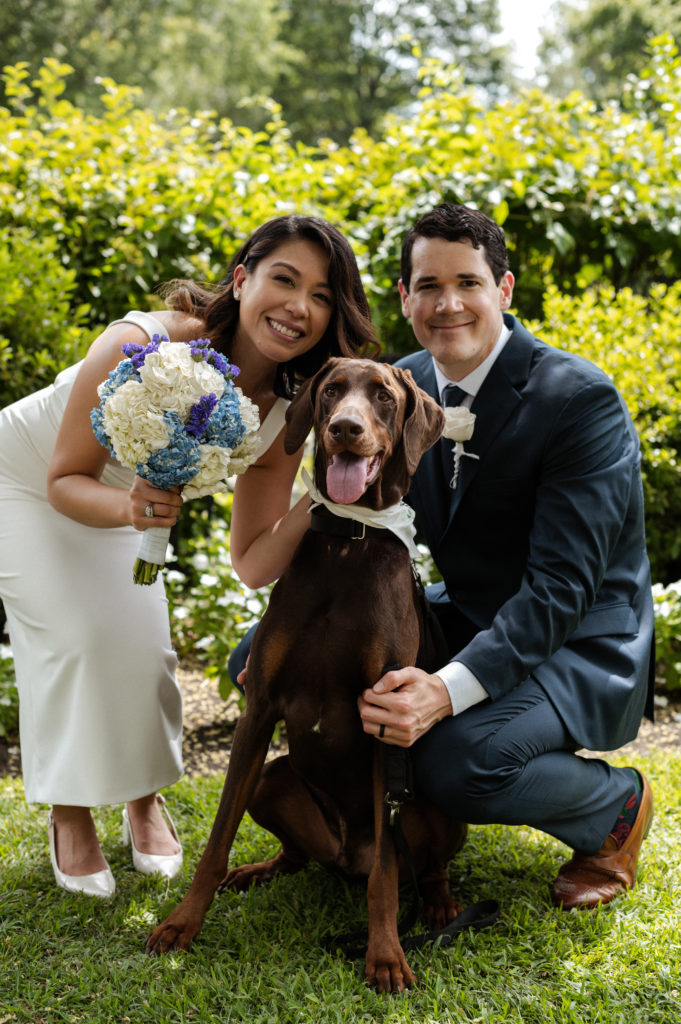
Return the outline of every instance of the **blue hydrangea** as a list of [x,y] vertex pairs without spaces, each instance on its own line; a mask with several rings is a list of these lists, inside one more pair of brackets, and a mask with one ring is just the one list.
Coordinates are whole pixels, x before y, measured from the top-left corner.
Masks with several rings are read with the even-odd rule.
[[169,443],[165,448],[151,453],[146,463],[138,463],[137,474],[146,479],[153,485],[165,490],[188,483],[197,474],[200,464],[200,449],[197,440],[186,432],[184,424],[177,414],[172,412],[165,412],[163,417],[169,433]]
[[108,375],[107,380],[100,385],[100,407],[102,407],[107,398],[131,378],[140,379],[131,359],[127,359],[121,361]]
[[244,437],[246,430],[241,418],[239,406],[239,400],[233,385],[229,382],[219,402],[215,408],[209,420],[201,437],[202,443],[235,449]]
[[103,425],[103,409],[108,398],[122,385],[132,378],[140,379],[130,358],[122,361],[108,374],[107,379],[99,386],[100,400],[99,406],[93,409],[90,416],[92,427],[98,442],[113,455],[115,454]]
[[95,436],[99,443],[109,451],[113,456],[114,452],[104,428],[103,421],[103,412],[102,403],[100,406],[93,408],[90,415],[91,422]]

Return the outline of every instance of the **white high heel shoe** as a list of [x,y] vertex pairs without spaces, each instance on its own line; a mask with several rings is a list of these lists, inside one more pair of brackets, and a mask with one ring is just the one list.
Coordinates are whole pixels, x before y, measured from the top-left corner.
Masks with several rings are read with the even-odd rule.
[[[128,813],[126,806],[122,811],[123,824],[123,845],[131,844],[133,865],[138,872],[149,875],[160,874],[169,879],[173,878],[180,870],[183,860],[182,848],[177,854],[169,855],[143,853],[136,848]],[[164,798],[161,794],[156,794],[156,799],[167,821],[172,836],[179,843],[177,832],[168,812]]]
[[80,892],[90,896],[102,898],[110,898],[115,893],[115,880],[109,867],[93,874],[78,876],[67,875],[61,871],[57,863],[55,843],[55,828],[51,809],[48,813],[48,838],[50,857],[52,867],[57,885],[69,892]]

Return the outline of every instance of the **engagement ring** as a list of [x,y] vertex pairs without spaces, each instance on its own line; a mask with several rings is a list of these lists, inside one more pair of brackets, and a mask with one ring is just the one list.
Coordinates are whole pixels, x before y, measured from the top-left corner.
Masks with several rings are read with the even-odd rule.
[[145,516],[149,518],[153,518],[155,514],[154,512],[153,503],[148,503],[145,508]]

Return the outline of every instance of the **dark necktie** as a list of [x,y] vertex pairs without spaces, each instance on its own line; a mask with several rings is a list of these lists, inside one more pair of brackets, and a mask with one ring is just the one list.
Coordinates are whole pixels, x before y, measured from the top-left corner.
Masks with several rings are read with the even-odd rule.
[[[454,467],[453,454],[454,442],[448,438],[442,437],[440,442],[441,454],[441,459],[447,485],[449,486],[451,480],[454,472]],[[450,384],[445,387],[443,395],[443,403],[445,407],[455,407],[461,405],[463,401],[467,396],[467,392],[456,385]]]

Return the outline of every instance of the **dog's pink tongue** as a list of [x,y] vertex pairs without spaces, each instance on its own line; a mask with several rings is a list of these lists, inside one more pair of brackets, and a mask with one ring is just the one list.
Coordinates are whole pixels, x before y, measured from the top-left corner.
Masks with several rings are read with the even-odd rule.
[[341,504],[351,504],[357,501],[365,492],[369,459],[345,452],[334,457],[327,469],[326,482],[328,494],[332,501]]

